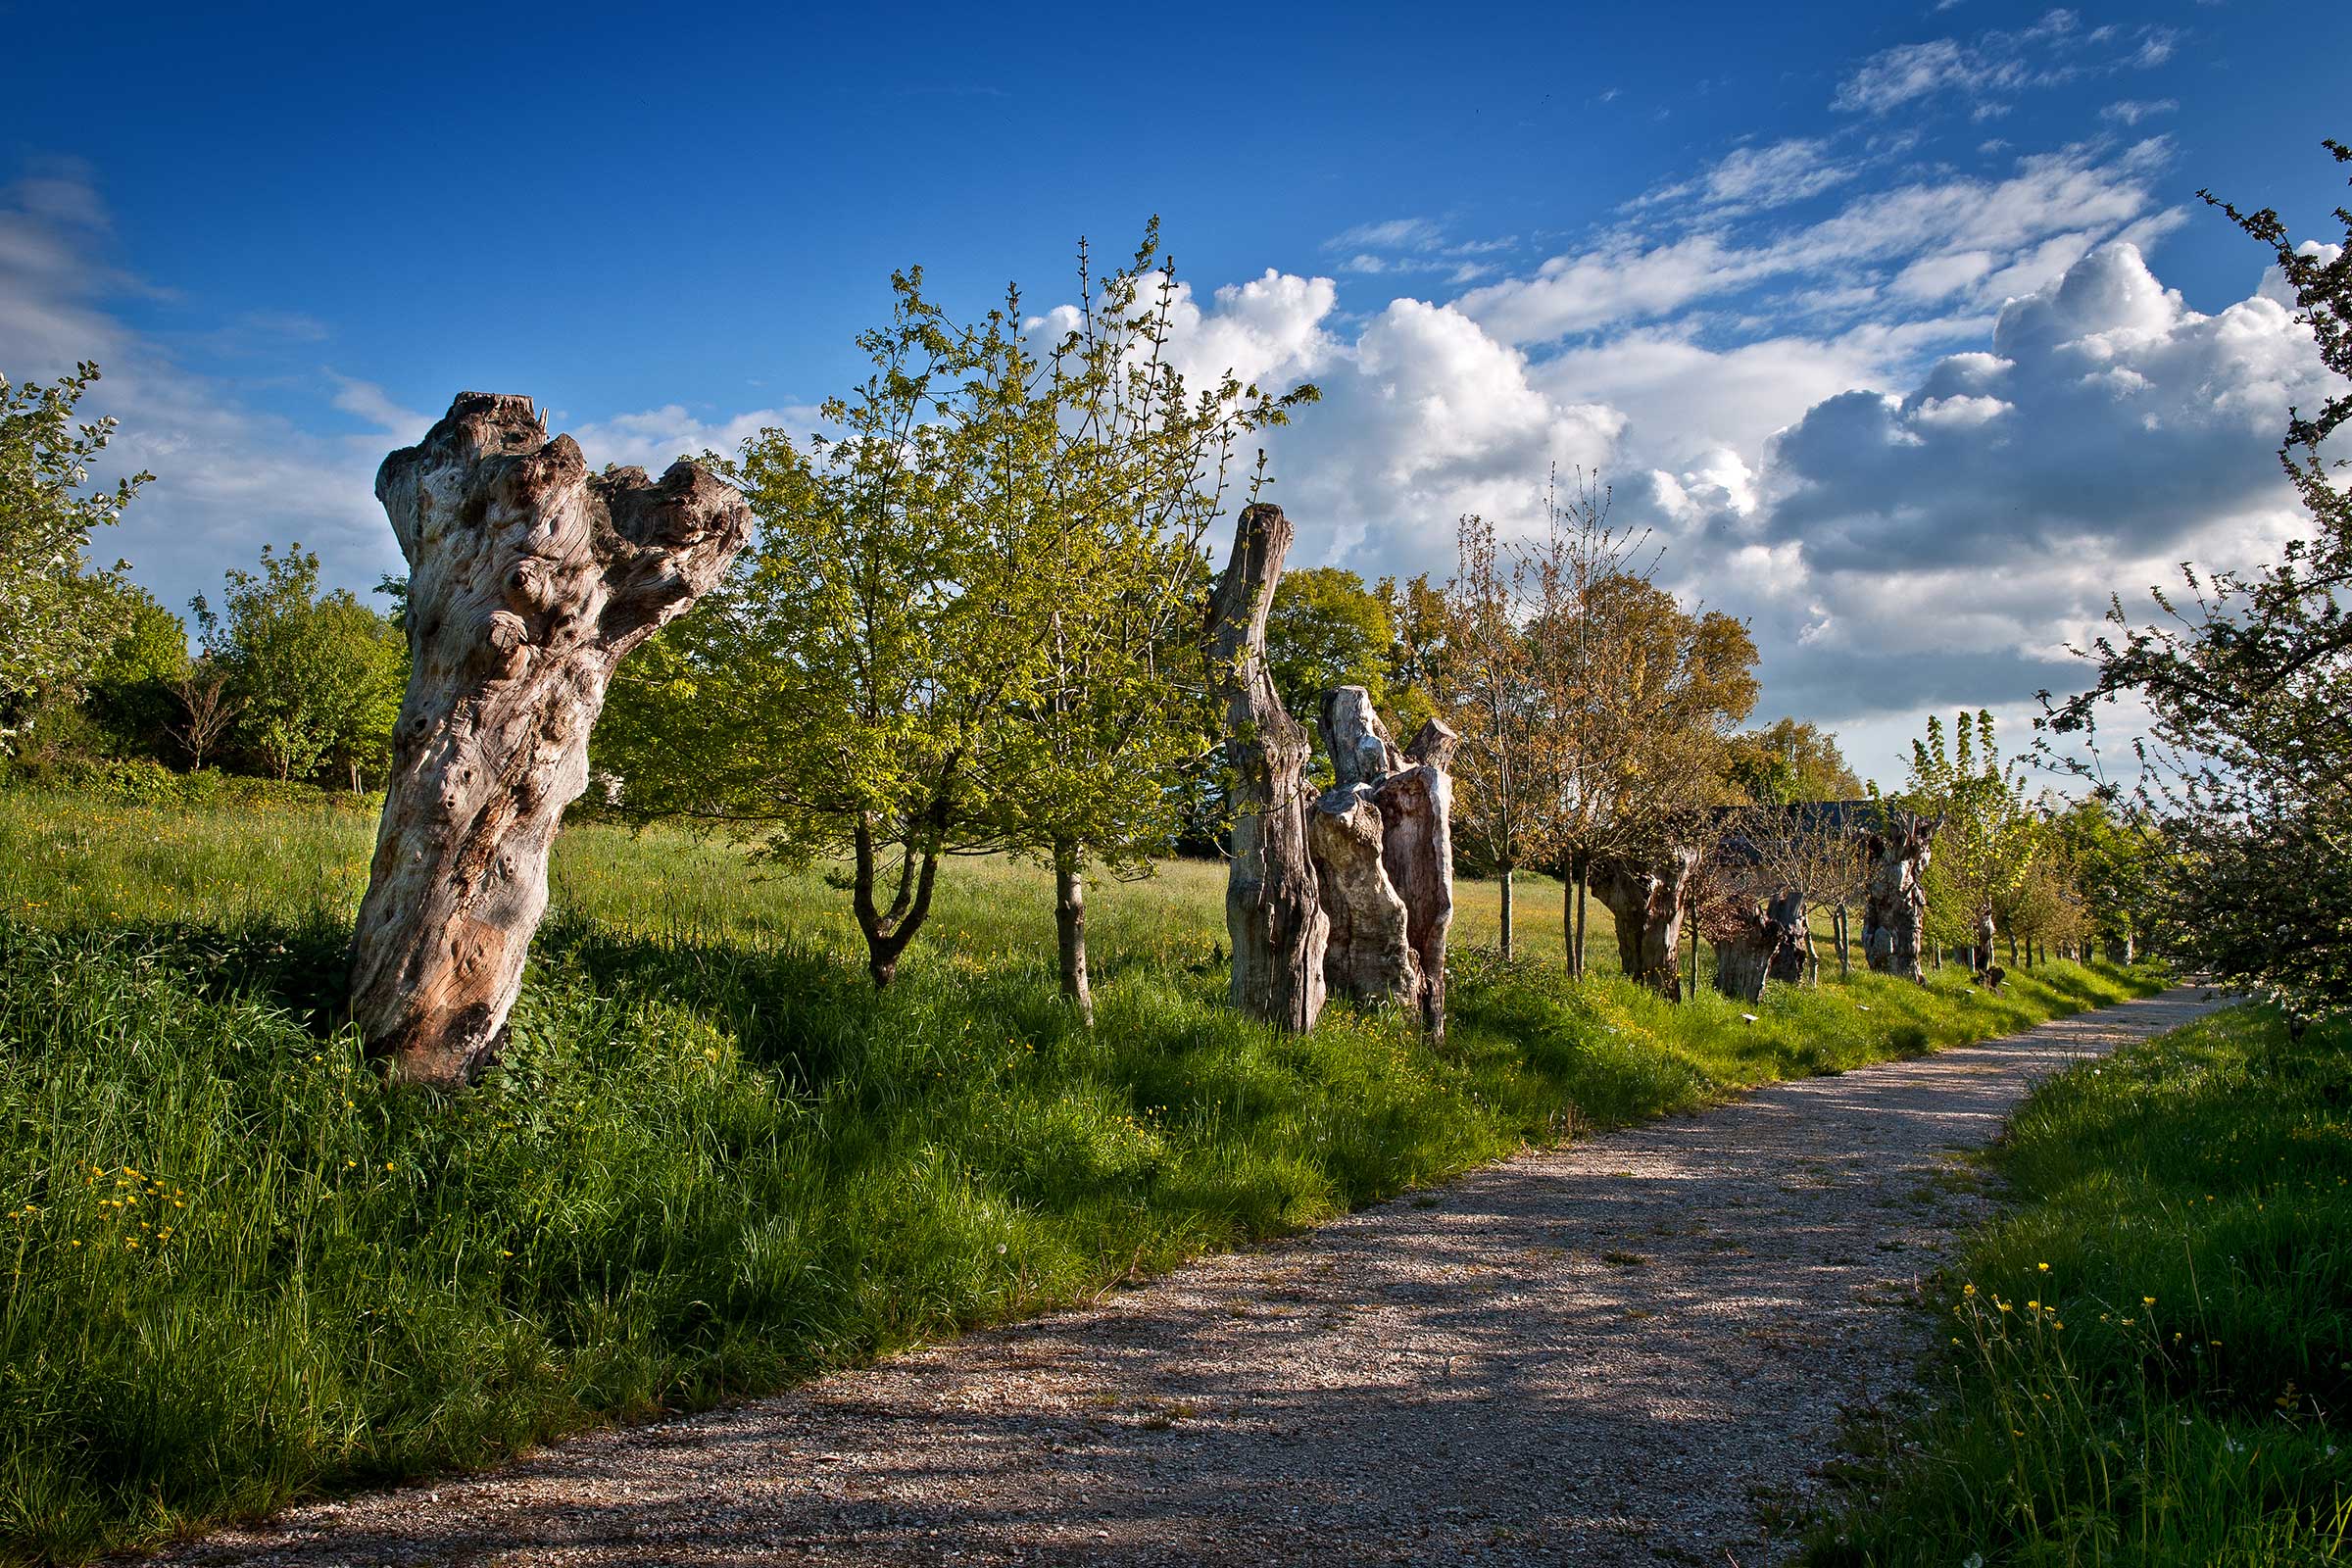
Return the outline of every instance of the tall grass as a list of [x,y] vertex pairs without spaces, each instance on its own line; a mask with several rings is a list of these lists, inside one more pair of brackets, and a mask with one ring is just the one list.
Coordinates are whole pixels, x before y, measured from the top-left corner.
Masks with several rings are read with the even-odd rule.
[[1884,1461],[1859,1473],[1855,1504],[1820,1530],[1812,1557],[1823,1564],[2134,1564],[2243,1568],[2352,1561],[2352,1023],[2340,1022],[2291,1047],[2276,1015],[2240,1007],[2051,1080],[2023,1106],[1995,1159],[2023,1206],[1974,1237],[1944,1283],[1938,1406],[1879,1439]]
[[1773,993],[1752,1024],[1714,998],[1674,1008],[1610,977],[1572,985],[1555,962],[1501,963],[1477,944],[1493,894],[1468,886],[1450,1035],[1435,1050],[1393,1016],[1336,1006],[1305,1040],[1250,1025],[1222,1005],[1220,872],[1195,865],[1100,892],[1091,922],[1102,977],[1097,1028],[1080,1029],[1053,989],[1049,878],[1005,861],[957,866],[922,944],[889,993],[868,991],[841,896],[817,875],[752,866],[728,844],[586,825],[559,848],[555,913],[537,945],[505,1060],[453,1109],[379,1088],[339,1018],[344,948],[372,822],[354,809],[134,810],[54,796],[0,794],[0,1247],[10,1270],[0,1342],[0,1554],[78,1558],[333,1488],[486,1461],[572,1428],[754,1394],[923,1338],[1069,1301],[1205,1250],[1291,1229],[1562,1133],[1698,1106],[1740,1084],[1848,1066],[2122,997],[2145,978],[2048,966],[1997,998],[1878,980]]

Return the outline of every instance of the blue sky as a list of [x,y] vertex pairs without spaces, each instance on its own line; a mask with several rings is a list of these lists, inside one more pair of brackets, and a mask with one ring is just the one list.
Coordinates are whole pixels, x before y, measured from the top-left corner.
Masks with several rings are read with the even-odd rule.
[[852,336],[886,311],[889,270],[918,262],[950,302],[979,309],[1016,278],[1039,309],[1067,300],[1076,236],[1117,252],[1155,212],[1198,308],[1186,339],[1194,367],[1327,388],[1274,454],[1304,562],[1444,575],[1460,511],[1527,526],[1552,462],[1600,470],[1625,520],[1655,528],[1679,590],[1750,617],[1764,655],[1765,706],[1838,726],[1861,769],[1890,781],[1925,710],[1986,704],[2018,716],[2114,590],[2156,582],[2176,559],[2241,560],[2282,539],[2294,518],[2271,461],[2287,399],[2319,395],[2317,361],[2265,287],[2261,253],[2194,200],[2202,184],[2327,236],[2342,177],[2316,145],[2344,102],[2352,25],[2287,5],[2010,6],[1964,0],[1907,7],[1031,9],[574,10],[500,29],[477,11],[121,8],[100,33],[68,10],[0,5],[10,133],[0,140],[0,373],[24,380],[95,357],[125,456],[162,475],[102,549],[176,609],[269,540],[302,539],[356,587],[399,563],[368,487],[374,465],[466,388],[529,393],[601,458],[657,463],[769,423],[796,424],[858,370]]

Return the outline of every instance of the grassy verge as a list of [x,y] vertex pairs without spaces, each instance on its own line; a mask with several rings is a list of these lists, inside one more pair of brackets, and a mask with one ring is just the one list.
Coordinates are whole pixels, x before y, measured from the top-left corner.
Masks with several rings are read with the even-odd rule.
[[[568,834],[506,1062],[453,1111],[379,1090],[333,1018],[370,823],[353,810],[152,810],[0,795],[0,1556],[79,1558],[341,1487],[484,1462],[570,1429],[752,1395],[921,1339],[1082,1298],[1124,1277],[1303,1225],[1565,1132],[1693,1108],[1737,1087],[1982,1037],[2150,987],[2145,977],[2046,965],[1997,998],[1871,978],[1772,994],[1753,1024],[1716,998],[1674,1008],[1606,976],[1574,987],[1556,965],[1461,950],[1448,1042],[1434,1050],[1392,1017],[1335,1008],[1307,1040],[1250,1026],[1222,1006],[1220,874],[1194,866],[1097,896],[1100,1024],[1081,1031],[1053,992],[1050,879],[1032,866],[961,865],[899,985],[878,998],[864,987],[840,894],[815,877],[756,872],[725,845],[595,828]],[[1471,944],[1493,890],[1463,889]]]
[[1819,1530],[1811,1556],[1819,1564],[2139,1564],[2232,1568],[2352,1561],[2352,1023],[2315,1030],[2293,1046],[2274,1013],[2239,1007],[2049,1081],[2025,1103],[1993,1157],[2020,1207],[1973,1237],[1946,1281],[1936,1404],[1905,1425],[1867,1436],[1876,1457],[1853,1476],[1854,1505]]

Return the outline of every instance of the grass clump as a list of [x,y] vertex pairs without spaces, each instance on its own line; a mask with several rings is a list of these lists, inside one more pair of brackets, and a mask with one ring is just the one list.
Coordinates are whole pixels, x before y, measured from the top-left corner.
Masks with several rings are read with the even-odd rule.
[[1992,1156],[2020,1206],[1974,1236],[1945,1281],[1935,1406],[1874,1442],[1882,1457],[1859,1474],[1853,1505],[1816,1532],[1810,1559],[1821,1564],[2138,1564],[2242,1568],[2352,1561],[2352,1023],[2340,1021],[2292,1044],[2275,1012],[2241,1006],[2061,1075],[2036,1090]]
[[0,1558],[82,1558],[330,1490],[483,1463],[572,1429],[759,1394],[916,1341],[1075,1300],[1196,1254],[1297,1228],[1567,1132],[1695,1108],[1741,1085],[1883,1059],[1906,1027],[1947,1044],[2149,988],[2148,978],[2049,965],[1999,998],[1878,979],[1773,993],[1752,1023],[1713,997],[1676,1008],[1610,976],[1573,984],[1556,961],[1502,962],[1478,947],[1494,890],[1465,884],[1449,1037],[1434,1048],[1393,1015],[1335,1006],[1310,1038],[1273,1033],[1224,1006],[1220,868],[1183,865],[1095,898],[1099,1024],[1086,1031],[1054,993],[1049,876],[1001,860],[958,865],[899,983],[872,994],[842,896],[814,874],[755,869],[724,843],[583,825],[558,847],[554,914],[539,938],[503,1062],[452,1108],[381,1088],[340,1022],[343,954],[372,827],[364,811],[297,803],[229,811],[0,793]]

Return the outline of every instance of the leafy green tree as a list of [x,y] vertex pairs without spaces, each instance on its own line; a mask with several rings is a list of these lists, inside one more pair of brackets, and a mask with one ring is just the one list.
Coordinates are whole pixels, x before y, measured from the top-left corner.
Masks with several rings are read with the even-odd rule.
[[[2226,981],[2277,999],[2296,1021],[2352,1005],[2352,491],[2335,477],[2345,461],[2331,440],[2352,417],[2352,393],[2334,393],[2313,414],[2290,408],[2279,460],[2311,521],[2274,562],[2244,572],[2209,572],[2184,564],[2181,591],[2152,590],[2157,615],[2139,620],[2113,602],[2106,631],[2085,653],[2095,671],[2091,689],[2048,706],[2052,730],[2095,739],[2100,710],[2127,697],[2145,707],[2150,733],[2134,747],[2139,776],[2107,785],[2154,820],[2171,852],[2158,887],[2166,944]],[[2352,377],[2352,208],[2335,210],[2344,231],[2341,245],[2298,244],[2273,210],[2246,213],[2203,191],[2204,199],[2271,252],[2328,370]],[[2352,162],[2352,145],[2325,143],[2337,163]]]
[[326,768],[358,790],[368,774],[383,767],[406,678],[407,643],[393,623],[346,590],[320,591],[318,558],[295,544],[281,555],[265,544],[258,571],[229,568],[219,611],[201,594],[191,603],[208,659],[224,672],[239,709],[235,734],[277,779],[310,779]]
[[1957,715],[1948,744],[1940,719],[1930,715],[1925,738],[1914,742],[1912,761],[1900,805],[1922,817],[1940,818],[1927,871],[1927,936],[1932,943],[1981,952],[1981,962],[1990,960],[1988,932],[1995,932],[2043,844],[2039,823],[2026,793],[2024,759],[2002,759],[1990,711]]
[[761,527],[723,589],[657,639],[619,678],[598,738],[597,763],[619,777],[625,808],[763,823],[769,853],[793,858],[841,855],[874,983],[884,987],[926,917],[942,858],[1003,849],[1040,855],[1054,865],[1064,988],[1086,1007],[1082,874],[1089,863],[1139,872],[1178,830],[1181,774],[1209,751],[1197,642],[1202,531],[1223,504],[1234,442],[1314,393],[1271,399],[1232,381],[1188,390],[1165,352],[1175,292],[1153,229],[1130,267],[1098,281],[1081,269],[1081,318],[1040,350],[1029,347],[1017,294],[977,324],[957,324],[922,294],[920,270],[898,274],[893,322],[860,338],[875,370],[856,393],[825,406],[829,435],[803,452],[783,432],[761,431],[723,471],[746,491]]
[[928,916],[943,858],[1005,848],[1011,835],[997,784],[1018,765],[1010,707],[1038,670],[1039,626],[1024,565],[990,535],[975,410],[991,396],[985,346],[922,296],[920,270],[895,275],[892,322],[858,337],[874,368],[859,388],[822,411],[837,435],[814,437],[806,453],[782,430],[762,430],[716,468],[745,491],[760,528],[720,590],[648,645],[615,682],[591,760],[618,777],[624,808],[760,824],[769,854],[793,861],[843,855],[852,866],[845,880],[877,989],[890,984],[902,956]]
[[114,523],[150,475],[143,472],[89,490],[89,471],[117,428],[112,416],[76,424],[74,409],[100,370],[87,362],[49,386],[13,384],[0,376],[0,748],[36,704],[51,693],[74,694],[111,636],[107,594],[91,592],[87,552],[92,530]]
[[1364,686],[1378,707],[1388,705],[1388,683],[1396,632],[1389,599],[1350,569],[1319,565],[1286,570],[1278,583],[1267,621],[1266,656],[1269,671],[1287,710],[1312,726],[1323,693],[1343,684]]
[[2070,804],[2051,817],[2051,824],[2084,903],[2091,929],[2106,942],[2110,958],[2129,963],[2154,939],[2163,905],[2161,883],[2171,852],[2153,815],[2133,806],[2119,806],[2104,795],[2094,794]]
[[[1213,384],[1190,388],[1168,354],[1178,288],[1152,221],[1130,264],[1098,281],[1080,245],[1076,320],[1040,355],[1023,343],[1018,291],[974,335],[986,382],[962,439],[986,464],[976,489],[986,538],[1023,598],[1003,608],[1030,623],[1035,662],[1004,695],[1013,726],[997,791],[1009,845],[1045,858],[1054,868],[1060,986],[1089,1021],[1093,1017],[1085,937],[1084,876],[1091,865],[1128,876],[1145,875],[1181,830],[1188,778],[1207,771],[1216,721],[1199,632],[1200,605],[1209,586],[1203,536],[1227,503],[1238,442],[1319,396],[1310,384],[1276,399],[1226,374]],[[1246,496],[1253,501],[1265,479],[1262,452]]]
[[1764,727],[1744,731],[1730,740],[1730,770],[1733,781],[1757,805],[1856,801],[1863,797],[1863,786],[1842,758],[1834,733],[1824,731],[1811,722],[1785,716]]
[[142,589],[125,584],[111,593],[110,618],[117,630],[89,671],[85,705],[116,754],[161,757],[171,751],[170,729],[179,712],[175,687],[189,673],[190,662],[185,623]]

